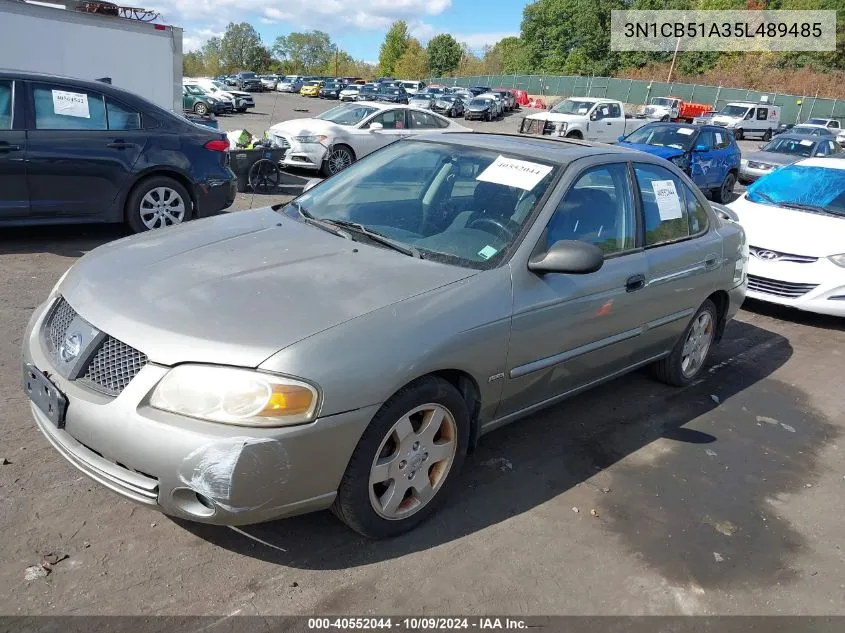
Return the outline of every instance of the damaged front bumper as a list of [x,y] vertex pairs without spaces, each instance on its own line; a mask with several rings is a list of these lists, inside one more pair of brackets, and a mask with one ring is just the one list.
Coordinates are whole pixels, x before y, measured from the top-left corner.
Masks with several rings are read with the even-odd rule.
[[170,515],[206,523],[225,525],[244,525],[327,508],[331,505],[351,454],[378,406],[320,418],[308,424],[278,428],[241,427],[202,421],[153,409],[148,403],[150,392],[170,368],[148,362],[117,397],[107,397],[54,372],[52,363],[39,334],[47,304],[34,315],[26,332],[22,359],[43,371],[68,400],[63,429],[56,427],[36,405],[30,405],[37,425],[53,447],[79,471],[127,499]]

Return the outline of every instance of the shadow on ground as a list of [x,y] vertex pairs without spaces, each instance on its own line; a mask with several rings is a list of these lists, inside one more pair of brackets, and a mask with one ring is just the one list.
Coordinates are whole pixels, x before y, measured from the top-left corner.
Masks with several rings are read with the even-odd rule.
[[53,253],[61,256],[76,258],[101,245],[129,235],[129,230],[122,224],[99,224],[95,225],[59,225],[4,228],[0,244],[0,254]]
[[353,567],[400,557],[458,539],[535,508],[578,485],[593,486],[601,528],[618,535],[618,541],[666,577],[679,582],[694,582],[703,587],[750,581],[767,586],[791,578],[790,558],[802,545],[802,538],[778,515],[768,500],[802,489],[812,478],[819,449],[836,434],[832,426],[811,410],[803,393],[770,377],[792,356],[792,348],[784,337],[747,323],[733,322],[713,357],[711,369],[698,383],[680,391],[652,381],[645,372],[634,373],[483,437],[461,475],[463,481],[432,519],[407,535],[375,544],[354,534],[327,512],[245,527],[240,530],[182,522],[186,529],[215,544],[247,556],[297,568],[334,569]]

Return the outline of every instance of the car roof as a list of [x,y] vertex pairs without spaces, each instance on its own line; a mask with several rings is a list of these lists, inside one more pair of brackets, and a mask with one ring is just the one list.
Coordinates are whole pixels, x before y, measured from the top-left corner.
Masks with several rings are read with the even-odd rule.
[[824,140],[831,140],[823,136],[804,134],[788,132],[777,135],[775,138],[782,139],[788,139],[801,141],[802,140],[806,140],[814,142],[818,142]]
[[642,161],[648,154],[615,146],[580,141],[486,132],[454,132],[446,134],[440,134],[433,138],[429,136],[423,138],[449,144],[484,149],[499,152],[510,152],[532,157],[552,164],[563,165],[583,157],[599,155],[611,155],[618,158]]

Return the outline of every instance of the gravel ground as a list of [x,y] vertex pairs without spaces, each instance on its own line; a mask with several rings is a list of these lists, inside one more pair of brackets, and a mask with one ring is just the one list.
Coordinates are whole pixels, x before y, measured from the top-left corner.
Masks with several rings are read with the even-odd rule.
[[[3,429],[0,462],[0,614],[198,614],[219,616],[285,614],[845,614],[845,526],[840,509],[845,488],[845,466],[842,376],[845,333],[844,322],[750,303],[730,325],[703,378],[687,389],[673,389],[652,381],[645,372],[634,373],[486,436],[468,460],[455,493],[434,518],[409,535],[376,544],[356,536],[326,512],[234,530],[175,521],[121,499],[86,478],[61,458],[36,429],[20,386],[19,353],[25,322],[65,269],[84,253],[123,234],[113,227],[4,230],[0,242],[0,395]],[[258,132],[302,103],[313,111],[328,104],[289,96],[259,95],[257,112],[221,120]],[[25,581],[25,571],[52,553],[66,554],[48,576]],[[281,196],[240,197],[239,209],[285,198]],[[493,125],[507,130],[513,119]]]

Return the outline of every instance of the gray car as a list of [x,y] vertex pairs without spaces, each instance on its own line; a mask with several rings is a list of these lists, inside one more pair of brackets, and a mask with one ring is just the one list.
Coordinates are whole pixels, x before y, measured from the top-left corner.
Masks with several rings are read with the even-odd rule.
[[402,139],[366,157],[284,206],[228,214],[113,242],[86,254],[62,277],[29,322],[23,342],[23,382],[37,426],[60,455],[86,475],[128,499],[177,517],[215,524],[240,525],[327,508],[363,535],[383,538],[409,530],[430,515],[457,481],[464,458],[483,434],[638,367],[651,365],[660,380],[683,387],[704,376],[708,353],[745,297],[747,248],[741,227],[713,208],[677,166],[640,152],[570,141],[465,133]]
[[430,109],[436,98],[435,94],[426,93],[417,93],[409,96],[409,106],[425,109]]
[[842,151],[833,137],[787,133],[773,137],[771,141],[760,146],[760,151],[742,157],[740,167],[739,182],[747,184],[769,173],[775,168],[792,164],[806,158],[839,155]]

